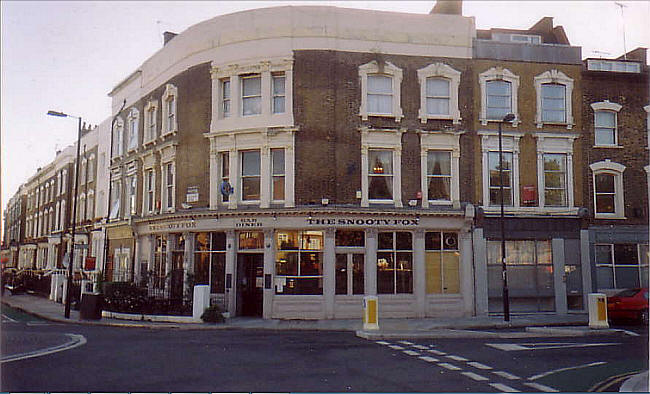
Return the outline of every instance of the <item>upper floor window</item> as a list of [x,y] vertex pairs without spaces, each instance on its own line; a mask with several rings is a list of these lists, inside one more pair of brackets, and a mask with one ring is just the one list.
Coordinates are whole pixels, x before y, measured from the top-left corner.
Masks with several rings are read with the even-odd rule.
[[139,111],[134,107],[129,113],[127,121],[128,123],[128,143],[127,145],[129,150],[136,149],[138,147],[139,121]]
[[87,169],[87,159],[84,158],[81,163],[79,177],[79,181],[82,185],[86,183]]
[[166,210],[174,209],[175,191],[175,180],[174,163],[168,163],[164,165],[165,171],[164,177],[165,177],[165,203]]
[[252,150],[248,151],[244,151],[240,152],[241,164],[241,201],[259,201],[260,197],[261,159],[259,150]]
[[499,148],[499,140],[497,131],[480,131],[481,139],[482,161],[483,175],[482,179],[483,191],[483,204],[486,209],[500,206],[501,202],[501,191],[503,188],[503,205],[517,209],[520,207],[519,199],[520,195],[519,190],[519,143],[523,134],[515,131],[508,131],[503,133],[502,140],[502,158],[500,161]]
[[373,149],[368,151],[368,196],[370,200],[393,200],[393,154],[392,150],[377,150]]
[[272,178],[271,186],[272,190],[271,193],[273,201],[283,201],[285,194],[285,149],[271,149],[271,156]]
[[[232,188],[232,184],[230,182],[230,157],[229,152],[219,152],[218,157],[218,165],[220,185],[224,182],[228,183]],[[220,190],[221,202],[228,202],[230,196],[227,190]]]
[[158,106],[157,101],[149,101],[145,107],[145,114],[144,121],[145,125],[144,127],[145,131],[144,142],[149,142],[155,140],[157,137],[157,108]]
[[92,154],[89,158],[87,164],[87,181],[90,182],[94,181],[95,178],[96,166],[95,164],[96,162],[94,154]]
[[389,62],[385,62],[381,66],[374,60],[359,67],[359,74],[361,81],[361,98],[360,115],[363,120],[367,120],[369,116],[385,116],[394,117],[398,123],[403,117],[401,106],[401,97],[400,93],[402,77],[402,70]]
[[451,202],[451,185],[452,181],[451,164],[451,151],[427,151],[427,196],[430,201],[440,201]]
[[137,179],[135,174],[126,178],[126,183],[127,191],[126,189],[127,197],[127,202],[128,206],[127,213],[130,217],[137,213],[136,206]]
[[460,123],[460,114],[458,104],[458,92],[460,80],[460,72],[445,64],[441,63],[435,63],[417,71],[420,88],[420,93],[421,99],[420,104],[419,117],[422,123],[426,123],[428,119],[452,119],[454,124]]
[[112,146],[112,156],[113,158],[122,156],[123,152],[123,148],[124,140],[123,141],[124,124],[121,118],[117,118],[113,129]]
[[549,154],[544,154],[544,174],[543,178],[544,182],[544,200],[546,206],[567,206],[567,155],[560,153],[553,153]]
[[618,72],[637,73],[641,73],[641,63],[633,62],[618,61],[598,59],[588,59],[587,62],[587,69],[591,71],[605,71]]
[[272,74],[272,90],[273,94],[272,103],[272,113],[285,113],[285,76],[282,72],[282,74]]
[[623,173],[626,167],[620,164],[611,162],[610,160],[606,160],[589,165],[592,172],[593,196],[595,218],[603,218],[607,219],[618,218],[624,218],[624,200]]
[[222,98],[222,102],[221,111],[222,117],[229,117],[231,113],[231,83],[229,78],[225,79],[222,79],[220,83],[221,94]]
[[518,97],[519,77],[507,69],[499,67],[493,67],[479,75],[479,82],[481,90],[481,110],[479,118],[482,124],[486,126],[489,121],[496,121],[501,122],[505,116],[510,113],[514,114],[515,118],[512,123],[513,128],[517,126],[519,122],[518,107]]
[[121,206],[121,197],[122,189],[121,187],[122,183],[121,179],[116,179],[112,181],[110,193],[110,204],[109,219],[115,219],[119,218],[120,214]]
[[163,121],[162,134],[163,136],[167,134],[176,132],[178,128],[177,123],[177,110],[178,94],[177,89],[174,85],[168,84],[162,97],[162,115]]
[[393,203],[397,206],[401,207],[401,138],[403,131],[362,128],[362,150],[361,154],[362,176],[362,206],[369,206],[369,203]]
[[489,165],[489,205],[501,205],[501,190],[503,190],[503,204],[506,206],[513,206],[513,175],[512,168],[513,156],[512,152],[503,152],[501,160],[500,157],[499,152],[490,152],[488,157]]
[[61,192],[62,194],[66,193],[67,189],[67,177],[68,173],[67,170],[64,169],[61,174]]
[[154,169],[149,169],[145,171],[144,181],[145,185],[145,212],[150,213],[154,212],[154,206],[155,180]]
[[251,115],[260,115],[262,111],[261,78],[260,74],[252,74],[241,77],[242,95],[242,113],[244,116]]
[[622,107],[620,104],[612,103],[607,100],[606,101],[591,104],[591,106],[594,111],[594,146],[617,146],[618,142],[617,123],[617,117],[618,113]]
[[554,69],[534,77],[537,99],[536,125],[539,129],[545,124],[566,124],[568,130],[573,127],[572,103],[573,80],[562,72]]

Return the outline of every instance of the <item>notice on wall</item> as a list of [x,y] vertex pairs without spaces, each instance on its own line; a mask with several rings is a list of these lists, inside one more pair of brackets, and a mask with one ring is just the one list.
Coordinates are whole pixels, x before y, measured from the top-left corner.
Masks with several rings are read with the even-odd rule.
[[186,201],[187,203],[191,203],[198,202],[199,200],[199,187],[197,186],[189,186],[187,189],[186,197]]

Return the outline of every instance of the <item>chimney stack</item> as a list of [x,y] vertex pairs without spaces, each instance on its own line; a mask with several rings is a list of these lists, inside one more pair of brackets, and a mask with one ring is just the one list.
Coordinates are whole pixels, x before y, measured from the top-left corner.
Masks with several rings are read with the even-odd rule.
[[177,36],[177,33],[170,32],[168,31],[163,32],[164,44],[165,45],[170,41],[176,36]]
[[428,14],[439,14],[458,15],[462,15],[462,0],[437,0],[434,6]]

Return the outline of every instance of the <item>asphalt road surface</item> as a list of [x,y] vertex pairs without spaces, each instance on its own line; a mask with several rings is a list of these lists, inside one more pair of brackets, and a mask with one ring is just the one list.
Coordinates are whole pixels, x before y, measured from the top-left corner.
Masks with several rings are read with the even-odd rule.
[[26,392],[228,392],[311,391],[334,392],[497,392],[513,390],[524,391],[584,391],[612,376],[648,368],[648,337],[644,328],[634,329],[642,335],[615,335],[581,338],[542,338],[510,340],[444,339],[399,342],[395,341],[378,342],[361,339],[348,332],[301,332],[247,330],[158,330],[47,323],[3,307],[1,391]]

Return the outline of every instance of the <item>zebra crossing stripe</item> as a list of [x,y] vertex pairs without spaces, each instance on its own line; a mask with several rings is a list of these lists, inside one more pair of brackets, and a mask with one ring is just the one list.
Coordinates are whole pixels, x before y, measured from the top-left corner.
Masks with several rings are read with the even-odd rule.
[[470,362],[467,364],[478,369],[485,370],[489,370],[493,369],[492,367],[482,364],[478,362]]
[[451,355],[446,356],[446,357],[451,359],[457,361],[465,362],[468,361],[467,359],[459,356]]
[[399,343],[410,346],[413,345],[415,345],[411,342],[407,341],[398,341],[398,343]]
[[518,380],[522,378],[503,371],[493,371],[493,373],[499,376],[506,378],[510,380]]
[[461,374],[470,378],[477,381],[485,381],[489,380],[488,378],[477,374],[472,372],[461,372]]
[[439,362],[439,360],[435,358],[427,356],[420,356],[418,358],[428,362]]
[[499,383],[490,383],[488,384],[501,392],[521,392],[509,386]]
[[413,356],[420,356],[420,353],[416,352],[417,351],[408,350],[404,350],[403,352],[408,355]]
[[452,364],[446,363],[439,363],[438,366],[444,367],[444,368],[455,371],[462,370],[462,369]]
[[404,347],[403,347],[396,345],[389,345],[387,346],[391,348],[391,349],[398,350],[404,350]]
[[413,345],[412,347],[422,350],[428,350],[429,348],[427,346],[419,345]]
[[431,350],[427,350],[430,352],[437,355],[441,356],[445,356],[447,353],[436,350],[430,349]]
[[390,343],[383,341],[376,341],[377,344],[384,345],[389,345]]
[[528,386],[536,389],[540,391],[547,392],[559,392],[559,390],[540,384],[536,383],[523,383]]

